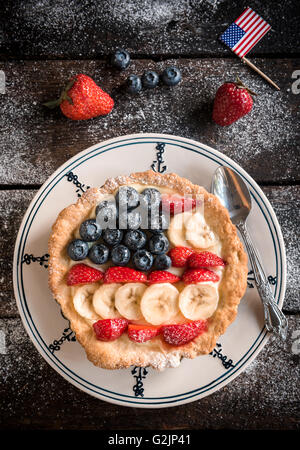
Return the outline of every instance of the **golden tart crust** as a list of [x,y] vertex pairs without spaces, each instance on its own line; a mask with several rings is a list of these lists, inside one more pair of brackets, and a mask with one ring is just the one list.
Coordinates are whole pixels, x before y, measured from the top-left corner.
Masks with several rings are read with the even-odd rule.
[[[203,187],[193,184],[188,180],[173,173],[160,174],[150,170],[149,171],[108,179],[101,188],[92,188],[86,191],[78,201],[61,211],[53,226],[49,241],[49,285],[54,297],[61,307],[63,315],[70,321],[70,326],[76,334],[76,338],[86,351],[87,357],[94,365],[108,369],[116,369],[127,368],[133,365],[144,367],[149,366],[162,370],[167,367],[175,367],[179,365],[182,358],[195,358],[196,356],[210,353],[215,346],[217,340],[234,320],[237,314],[237,309],[247,285],[247,256],[239,239],[235,227],[230,220],[228,212],[214,195],[207,192]],[[176,193],[181,194],[202,195],[204,200],[204,210],[206,222],[219,238],[222,247],[221,256],[227,262],[219,287],[219,301],[217,309],[209,319],[207,331],[202,334],[189,343],[179,347],[171,346],[158,337],[141,344],[130,341],[126,333],[115,341],[105,342],[97,340],[92,326],[75,311],[72,300],[71,289],[66,283],[66,275],[70,267],[70,260],[66,252],[66,247],[83,220],[91,216],[95,208],[105,195],[112,194],[122,185],[133,185],[137,183],[143,185],[150,185],[163,188],[170,188]]]

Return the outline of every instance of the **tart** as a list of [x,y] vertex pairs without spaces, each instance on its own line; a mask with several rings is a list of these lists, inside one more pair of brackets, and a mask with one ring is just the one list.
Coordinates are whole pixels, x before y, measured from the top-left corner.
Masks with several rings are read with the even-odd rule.
[[150,366],[159,370],[169,367],[177,367],[183,358],[194,358],[211,352],[219,337],[236,318],[238,306],[246,288],[247,280],[247,257],[227,210],[222,206],[218,199],[203,188],[173,173],[161,174],[150,171],[107,179],[102,188],[90,188],[74,203],[62,211],[53,226],[49,241],[49,286],[64,315],[69,321],[79,343],[84,347],[87,357],[94,365],[108,369],[128,368],[133,365],[143,367]]

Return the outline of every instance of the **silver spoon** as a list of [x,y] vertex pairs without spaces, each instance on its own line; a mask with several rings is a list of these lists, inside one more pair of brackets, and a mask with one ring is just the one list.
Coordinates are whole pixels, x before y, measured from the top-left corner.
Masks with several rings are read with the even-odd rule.
[[211,188],[211,192],[218,197],[221,202],[228,210],[231,220],[238,230],[243,238],[254,274],[255,282],[263,304],[264,310],[265,323],[267,330],[285,339],[287,334],[288,321],[277,305],[262,265],[257,251],[253,244],[246,226],[246,220],[251,210],[251,198],[250,193],[245,183],[237,173],[228,167],[222,166],[215,171],[212,182]]

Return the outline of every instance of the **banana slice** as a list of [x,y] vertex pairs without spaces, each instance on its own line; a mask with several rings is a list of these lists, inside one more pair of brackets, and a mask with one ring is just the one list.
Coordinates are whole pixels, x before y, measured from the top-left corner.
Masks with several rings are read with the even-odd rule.
[[204,249],[212,246],[217,243],[217,239],[214,233],[206,223],[203,215],[199,212],[191,215],[185,223],[185,238],[189,244],[196,248]]
[[115,295],[117,291],[121,285],[120,283],[113,283],[109,284],[104,284],[99,287],[94,294],[93,299],[93,306],[96,312],[104,319],[108,319],[121,317],[118,311],[115,306]]
[[184,316],[188,319],[193,320],[206,319],[212,316],[217,307],[219,297],[218,292],[218,288],[209,284],[200,283],[196,284],[192,284],[185,287],[179,296],[179,306],[180,310]]
[[85,285],[77,288],[73,297],[73,301],[74,307],[78,314],[83,317],[89,320],[94,321],[98,320],[100,316],[98,316],[93,308],[92,302],[92,298],[94,293],[99,286],[96,284]]
[[143,318],[140,307],[140,302],[143,295],[147,287],[142,283],[128,283],[118,288],[115,295],[115,306],[121,315],[127,319],[132,320],[138,320]]
[[178,303],[178,299],[179,293],[175,286],[169,283],[159,283],[151,286],[146,289],[142,298],[140,306],[141,307],[141,311],[146,321],[154,325],[159,325],[163,323],[168,321],[178,314],[179,310]]
[[174,247],[181,246],[188,247],[190,246],[187,241],[185,235],[185,223],[193,216],[193,212],[185,212],[176,215],[171,219],[170,224],[168,230],[168,236],[169,240]]

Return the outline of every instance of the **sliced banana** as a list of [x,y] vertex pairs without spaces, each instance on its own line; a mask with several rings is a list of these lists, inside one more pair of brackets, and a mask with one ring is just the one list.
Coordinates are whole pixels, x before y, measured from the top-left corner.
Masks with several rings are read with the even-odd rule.
[[185,287],[179,296],[179,306],[180,310],[184,316],[188,319],[193,320],[206,319],[212,316],[217,307],[219,297],[218,292],[218,288],[209,284],[200,283],[196,284],[192,284]]
[[94,321],[98,320],[99,318],[95,311],[93,307],[92,302],[93,295],[99,285],[95,284],[89,284],[77,288],[73,297],[73,301],[74,307],[78,314],[83,317],[89,320]]
[[93,298],[93,306],[96,312],[104,319],[109,319],[121,317],[118,311],[115,306],[115,295],[117,291],[121,285],[120,283],[113,283],[109,284],[104,284],[99,287],[95,292]]
[[146,321],[154,325],[159,325],[163,323],[168,321],[178,314],[179,310],[178,301],[179,293],[175,286],[169,283],[159,283],[151,286],[146,289],[142,298],[140,306],[141,307],[141,311]]
[[198,212],[191,215],[185,222],[185,238],[192,247],[204,249],[212,246],[217,243],[217,239],[214,233],[206,223],[203,214]]
[[185,235],[186,231],[185,230],[185,223],[192,217],[193,213],[191,212],[186,212],[175,215],[171,220],[170,223],[168,230],[168,236],[169,240],[174,247],[181,246],[187,247],[190,246],[187,241]]
[[118,288],[115,295],[115,305],[120,314],[124,317],[129,320],[138,320],[144,318],[141,312],[140,305],[141,299],[144,293],[147,288],[143,283],[128,283]]

